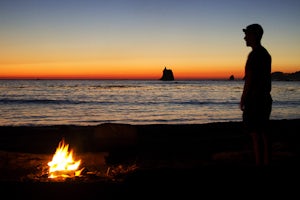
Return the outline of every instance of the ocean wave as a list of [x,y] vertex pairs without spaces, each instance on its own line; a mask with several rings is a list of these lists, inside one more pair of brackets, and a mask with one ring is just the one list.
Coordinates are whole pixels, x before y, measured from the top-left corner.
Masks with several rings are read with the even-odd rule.
[[61,100],[43,99],[0,99],[0,104],[37,104],[35,105],[42,104],[76,104],[87,103],[84,101],[79,101],[65,100]]
[[101,101],[97,100],[93,101],[71,100],[65,100],[43,99],[0,99],[0,104],[15,105],[29,104],[34,105],[39,105],[43,104],[48,105],[63,105],[61,104],[68,105],[84,104],[101,105],[120,105],[118,106],[127,105],[143,106],[164,105],[183,105],[181,106],[190,105],[194,106],[199,105],[233,105],[239,103],[236,101],[183,101],[137,101],[129,102],[124,100],[122,101],[118,101],[114,100],[110,101]]
[[[97,80],[82,81],[76,80],[60,81],[52,80],[50,81],[0,81],[0,125],[49,124],[81,124],[86,125],[103,123],[107,122],[118,123],[146,124],[157,123],[204,123],[209,122],[241,120],[242,113],[238,106],[243,86],[242,82],[216,81],[177,81],[176,83],[156,81],[101,81]],[[300,105],[299,96],[299,82],[275,82],[273,85],[273,102],[272,119],[285,118],[299,118]]]

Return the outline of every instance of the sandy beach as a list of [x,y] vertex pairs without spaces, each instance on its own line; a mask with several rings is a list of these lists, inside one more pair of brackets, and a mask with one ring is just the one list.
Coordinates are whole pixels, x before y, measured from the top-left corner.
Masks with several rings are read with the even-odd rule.
[[[152,124],[154,125],[102,124],[96,126],[76,126],[70,125],[48,126],[4,126],[0,127],[0,153],[1,157],[0,168],[0,181],[3,186],[0,191],[13,197],[25,196],[31,199],[52,199],[58,197],[64,197],[68,199],[96,198],[109,199],[125,196],[142,199],[141,192],[148,197],[163,197],[178,196],[186,197],[201,193],[207,193],[211,189],[228,191],[228,196],[236,194],[231,192],[232,188],[238,188],[243,191],[253,193],[253,181],[261,192],[271,191],[263,189],[267,185],[272,188],[272,194],[283,192],[283,187],[288,186],[291,195],[295,184],[299,179],[300,144],[298,138],[300,127],[300,119],[292,120],[271,120],[272,148],[272,162],[270,166],[265,168],[259,168],[254,165],[254,158],[252,152],[251,138],[243,130],[241,122],[229,122],[201,124],[171,125]],[[50,180],[47,176],[47,164],[51,159],[59,143],[63,138],[73,150],[76,156],[82,160],[83,176],[71,178],[64,180]]]

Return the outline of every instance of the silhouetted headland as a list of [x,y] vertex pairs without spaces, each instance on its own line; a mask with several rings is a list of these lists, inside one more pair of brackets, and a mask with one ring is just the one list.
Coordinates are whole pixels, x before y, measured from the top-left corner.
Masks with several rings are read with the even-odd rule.
[[291,73],[275,72],[274,71],[271,75],[272,80],[279,81],[300,81],[300,71],[296,71],[298,72]]

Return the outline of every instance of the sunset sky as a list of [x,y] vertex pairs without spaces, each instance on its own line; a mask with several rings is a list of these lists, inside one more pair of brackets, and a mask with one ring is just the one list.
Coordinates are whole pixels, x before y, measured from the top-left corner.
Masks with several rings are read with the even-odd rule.
[[0,78],[88,78],[111,79],[160,79],[164,67],[172,69],[176,79],[227,78],[232,74],[238,78],[242,78],[246,59],[251,48],[245,46],[243,28],[252,23],[258,23],[262,25],[265,32],[262,43],[269,51],[272,56],[272,71],[279,71],[290,73],[300,70],[300,1],[291,0],[149,0],[5,0],[0,0]]

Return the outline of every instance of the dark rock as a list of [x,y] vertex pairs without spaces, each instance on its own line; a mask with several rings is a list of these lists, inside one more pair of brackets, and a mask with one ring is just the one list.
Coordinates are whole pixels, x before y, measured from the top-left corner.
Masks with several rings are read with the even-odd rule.
[[163,71],[163,74],[161,78],[160,79],[160,80],[167,81],[173,81],[174,80],[174,76],[172,70],[171,69],[167,69],[166,66]]

